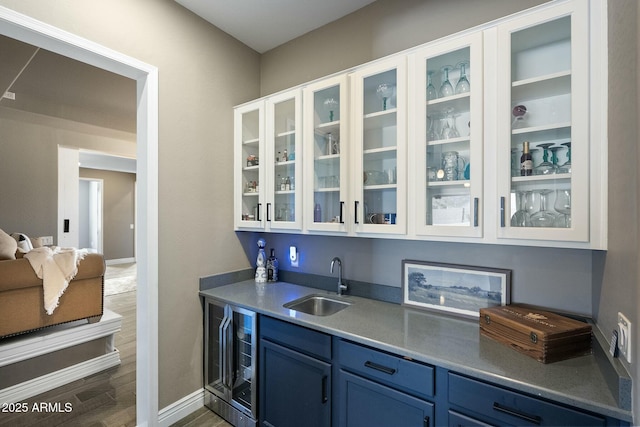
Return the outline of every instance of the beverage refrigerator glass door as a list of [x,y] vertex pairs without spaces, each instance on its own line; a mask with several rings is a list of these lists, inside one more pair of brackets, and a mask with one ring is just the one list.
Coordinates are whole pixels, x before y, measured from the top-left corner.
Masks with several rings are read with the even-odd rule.
[[241,425],[256,425],[257,416],[256,405],[257,391],[256,387],[257,335],[257,317],[255,313],[244,309],[207,299],[205,307],[205,405],[234,425],[238,425],[238,420],[250,419],[248,423]]

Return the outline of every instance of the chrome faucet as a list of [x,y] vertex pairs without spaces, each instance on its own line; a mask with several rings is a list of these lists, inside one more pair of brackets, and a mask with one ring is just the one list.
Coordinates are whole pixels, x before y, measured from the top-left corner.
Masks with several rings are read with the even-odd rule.
[[334,269],[334,265],[337,261],[338,267],[338,286],[337,293],[338,295],[342,295],[344,291],[348,290],[347,289],[347,285],[342,283],[342,263],[339,257],[334,257],[331,262],[331,273],[333,273]]

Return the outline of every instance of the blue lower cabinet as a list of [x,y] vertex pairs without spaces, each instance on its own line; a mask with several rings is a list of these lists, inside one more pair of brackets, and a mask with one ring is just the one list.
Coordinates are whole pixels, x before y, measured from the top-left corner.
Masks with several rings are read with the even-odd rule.
[[495,427],[494,425],[485,423],[473,418],[463,415],[449,409],[448,416],[448,423],[449,427]]
[[[453,373],[449,373],[448,384],[448,396],[449,404],[460,411],[499,425],[526,426],[558,426],[571,427],[604,426],[609,425],[604,417],[584,412],[558,405],[516,392],[469,378]],[[483,424],[467,424],[471,425],[485,425]]]
[[434,426],[434,405],[431,403],[391,388],[342,370],[339,374],[339,412],[338,421],[340,427],[429,427]]
[[[259,425],[266,427],[331,427],[331,393],[332,387],[331,374],[332,368],[330,363],[301,352],[270,341],[263,336],[260,341],[259,386]],[[291,324],[293,328],[291,337],[293,345],[296,345],[296,336],[308,330]],[[272,331],[265,328],[266,335]],[[330,355],[331,348],[329,343],[328,351]]]

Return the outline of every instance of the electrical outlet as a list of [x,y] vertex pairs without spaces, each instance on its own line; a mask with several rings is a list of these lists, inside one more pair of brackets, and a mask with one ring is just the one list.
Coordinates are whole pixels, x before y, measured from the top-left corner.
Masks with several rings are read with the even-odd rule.
[[53,245],[53,236],[44,236],[40,237],[42,245],[49,246]]
[[618,314],[618,331],[619,337],[618,341],[619,345],[619,351],[621,355],[623,355],[628,362],[631,363],[632,340],[631,339],[632,335],[631,324],[624,314],[620,312]]

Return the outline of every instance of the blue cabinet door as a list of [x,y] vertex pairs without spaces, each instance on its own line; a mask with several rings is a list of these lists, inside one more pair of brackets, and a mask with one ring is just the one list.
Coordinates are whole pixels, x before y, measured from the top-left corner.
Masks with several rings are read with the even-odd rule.
[[331,364],[297,352],[266,340],[261,340],[260,349],[260,424],[265,427],[329,427],[331,423]]
[[434,408],[433,404],[342,370],[339,374],[339,427],[434,427]]

